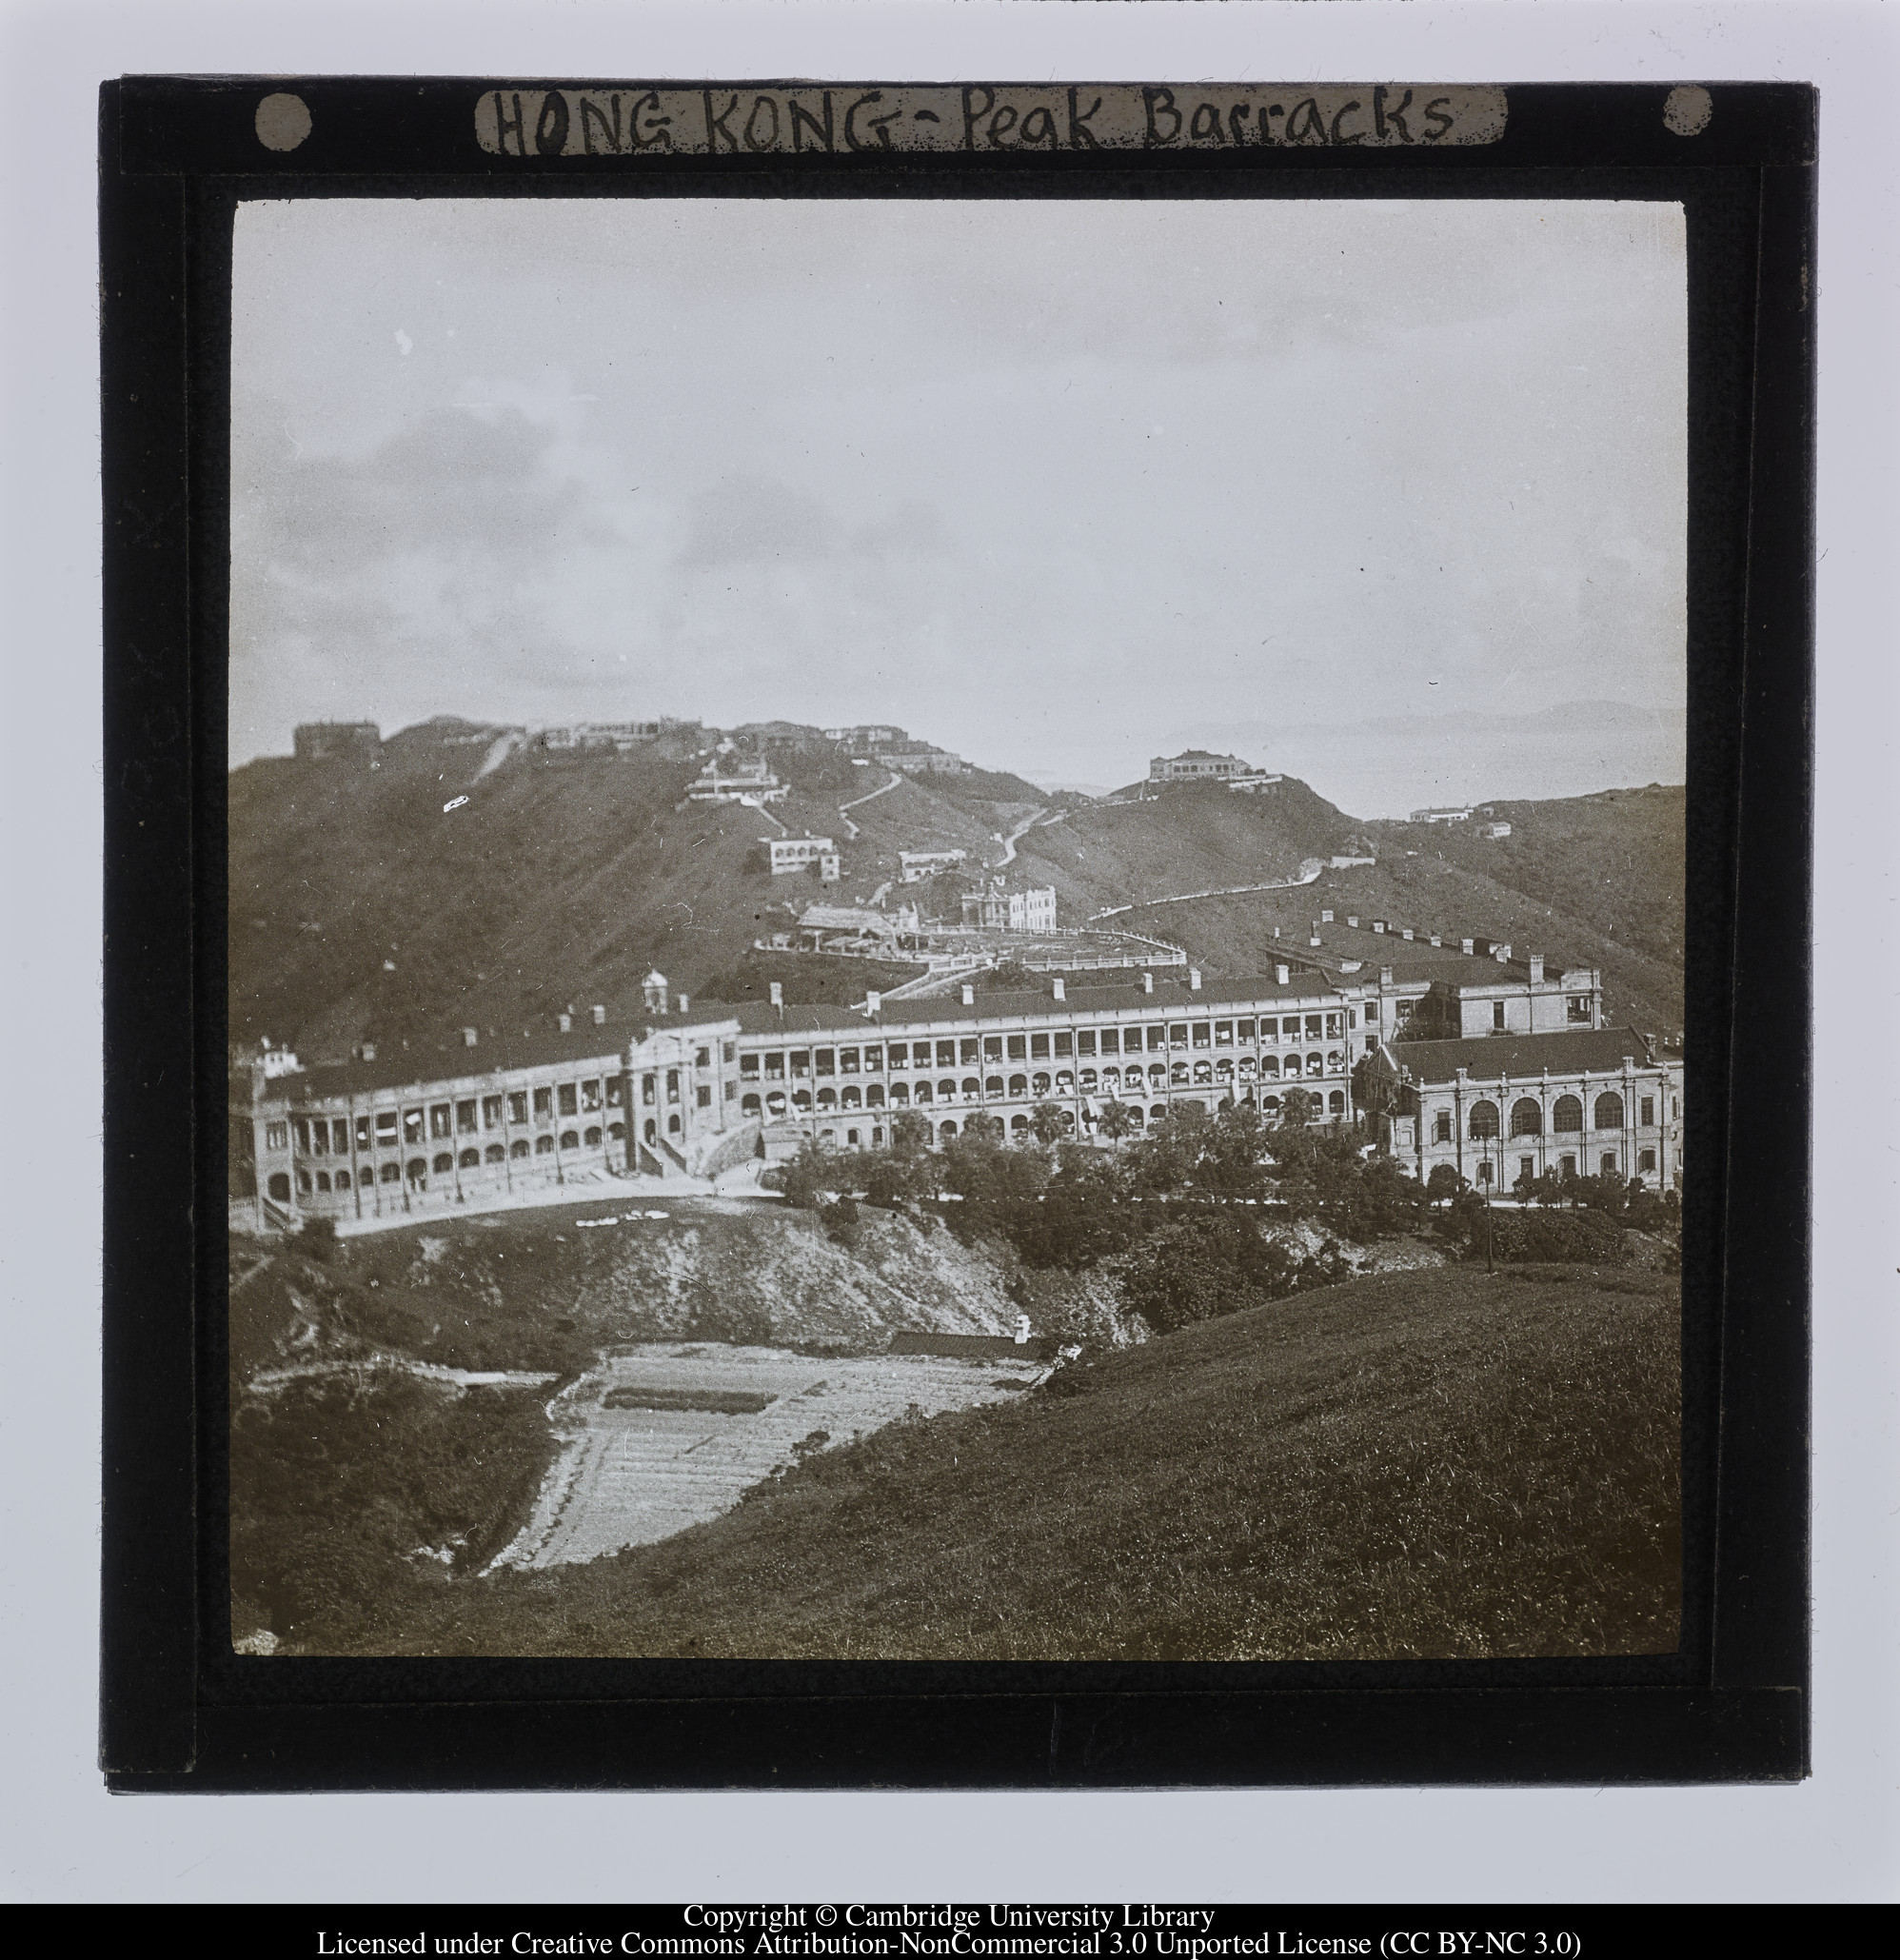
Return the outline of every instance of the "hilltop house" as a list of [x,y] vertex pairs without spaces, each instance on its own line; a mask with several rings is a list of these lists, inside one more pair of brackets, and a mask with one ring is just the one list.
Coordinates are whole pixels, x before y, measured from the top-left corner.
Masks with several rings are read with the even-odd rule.
[[293,735],[293,755],[298,762],[339,762],[362,764],[376,763],[383,749],[379,724],[372,722],[350,723],[314,723],[296,725]]
[[1222,781],[1253,777],[1257,774],[1250,763],[1237,757],[1190,749],[1174,758],[1151,758],[1149,779],[1151,782]]

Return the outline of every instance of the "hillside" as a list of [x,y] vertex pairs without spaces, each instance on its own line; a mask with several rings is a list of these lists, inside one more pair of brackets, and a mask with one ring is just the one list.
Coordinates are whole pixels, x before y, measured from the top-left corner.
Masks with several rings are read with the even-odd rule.
[[[1661,1031],[1682,1022],[1683,791],[1659,789],[1495,807],[1514,834],[1494,843],[1465,827],[1357,822],[1295,779],[1251,796],[1212,785],[1176,785],[1137,802],[1051,799],[1014,776],[901,778],[836,752],[776,761],[792,792],[773,812],[684,801],[703,756],[685,740],[570,760],[488,742],[473,725],[440,720],[391,738],[375,771],[273,759],[251,763],[229,778],[231,1039],[289,1040],[307,1060],[343,1056],[357,1039],[434,1041],[459,1023],[491,1029],[588,1003],[630,1001],[651,966],[698,997],[758,998],[779,977],[793,1000],[851,1000],[915,969],[769,964],[748,957],[754,939],[783,929],[814,899],[858,903],[899,894],[955,916],[955,885],[899,886],[901,851],[963,849],[971,871],[1005,862],[1013,880],[1056,887],[1061,923],[1078,926],[1108,907],[1134,906],[1112,923],[1181,944],[1214,975],[1257,974],[1325,906],[1376,915],[1451,937],[1481,932],[1566,961],[1602,966],[1613,1018]],[[832,836],[842,853],[842,883],[768,874],[762,841],[780,834],[773,817],[792,833]],[[1376,844],[1379,860],[1289,890],[1164,904],[1173,895],[1293,879],[1306,861],[1361,854]]]
[[1494,1278],[1465,1268],[1373,1277],[1208,1321],[1076,1371],[1026,1400],[894,1427],[814,1456],[714,1523],[589,1565],[414,1591],[366,1652],[952,1658],[1354,1658],[1533,1656],[1673,1651],[1679,1616],[1678,1303],[1674,1283],[1656,1276],[1530,1267]]

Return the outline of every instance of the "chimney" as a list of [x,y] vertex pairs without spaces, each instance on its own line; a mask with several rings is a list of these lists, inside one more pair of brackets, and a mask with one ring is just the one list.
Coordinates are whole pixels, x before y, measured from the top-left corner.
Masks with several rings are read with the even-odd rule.
[[478,1041],[478,1030],[474,1027],[465,1027],[462,1031],[465,1047],[472,1048],[476,1046]]
[[1544,980],[1544,957],[1540,954],[1529,955],[1529,975],[1532,984],[1541,984]]
[[689,997],[682,992],[678,997],[678,1011],[683,1017],[689,1012]]
[[768,983],[769,1003],[782,1015],[784,1002],[782,982],[775,980]]
[[868,1018],[875,1020],[880,1015],[881,1006],[881,994],[876,990],[867,991],[865,1007]]
[[1197,991],[1201,990],[1202,980],[1201,971],[1197,968],[1189,968],[1189,982],[1191,990]]
[[564,1012],[558,1016],[558,1023],[559,1031],[564,1034],[570,1033],[572,1028],[572,1013]]
[[1497,949],[1501,958],[1507,961],[1513,958],[1513,948],[1511,942],[1504,942]]
[[1052,995],[1054,1000],[1059,1002],[1066,1000],[1065,982],[1063,977],[1055,977],[1052,981]]
[[1430,944],[1434,947],[1440,947],[1442,943],[1441,937],[1436,934],[1430,935]]
[[1031,1337],[1031,1323],[1028,1314],[1019,1314],[1016,1318],[1014,1336],[1014,1343],[1019,1346],[1026,1345]]
[[1350,928],[1354,929],[1357,929],[1359,924],[1359,919],[1357,915],[1348,915],[1347,922]]
[[1154,991],[1154,974],[1150,971],[1144,971],[1142,975],[1142,986],[1144,994],[1152,995]]
[[1316,927],[1316,926],[1311,933],[1308,943],[1310,947],[1319,947],[1321,943],[1321,939]]
[[1394,970],[1390,965],[1379,968],[1380,986],[1390,986],[1394,984]]
[[974,1005],[976,998],[974,984],[966,982],[961,985],[960,990],[961,1004],[968,1006]]
[[606,1015],[604,1004],[597,1003],[592,1005],[590,1012],[593,1023],[596,1027],[604,1025]]
[[1468,956],[1474,954],[1474,940],[1471,938],[1463,938],[1460,942],[1462,953]]
[[1382,935],[1387,931],[1386,921],[1375,919],[1372,923],[1372,929],[1374,933]]
[[1320,916],[1322,923],[1334,923],[1334,911],[1330,908],[1323,908]]
[[1408,941],[1412,941],[1415,936],[1413,928],[1408,927],[1402,929],[1402,939]]
[[376,1058],[376,1044],[371,1041],[364,1041],[359,1045],[358,1052],[360,1059],[366,1062],[373,1062]]
[[1275,976],[1277,983],[1282,985],[1290,984],[1290,966],[1284,962],[1277,962],[1275,968]]

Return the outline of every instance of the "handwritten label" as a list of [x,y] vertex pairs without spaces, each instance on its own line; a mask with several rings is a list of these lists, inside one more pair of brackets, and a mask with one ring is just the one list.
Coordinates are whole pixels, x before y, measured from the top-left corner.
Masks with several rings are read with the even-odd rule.
[[1007,85],[924,86],[719,84],[692,88],[631,83],[566,90],[506,86],[483,91],[474,109],[476,138],[485,152],[510,158],[752,154],[781,155],[1291,148],[1437,148],[1494,144],[1505,132],[1509,109],[1503,88],[1424,85]]

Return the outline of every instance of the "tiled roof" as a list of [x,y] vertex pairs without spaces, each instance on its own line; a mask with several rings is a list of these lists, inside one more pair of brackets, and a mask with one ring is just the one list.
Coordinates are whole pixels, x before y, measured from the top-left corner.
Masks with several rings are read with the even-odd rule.
[[1434,1041],[1396,1042],[1387,1050],[1395,1063],[1421,1083],[1449,1083],[1462,1066],[1474,1080],[1494,1080],[1503,1075],[1525,1081],[1548,1070],[1553,1074],[1618,1072],[1627,1055],[1640,1067],[1652,1066],[1643,1040],[1633,1032],[1614,1028]]

